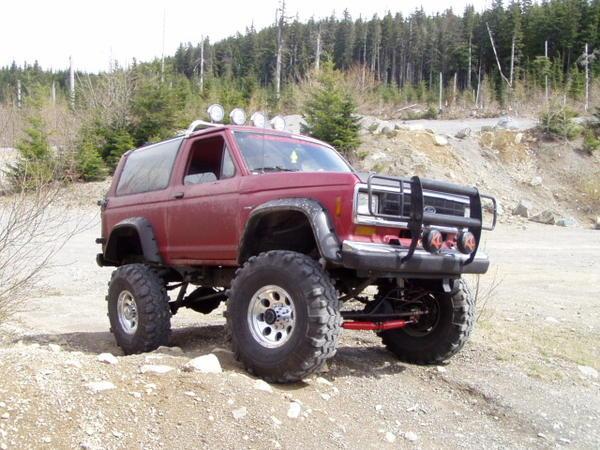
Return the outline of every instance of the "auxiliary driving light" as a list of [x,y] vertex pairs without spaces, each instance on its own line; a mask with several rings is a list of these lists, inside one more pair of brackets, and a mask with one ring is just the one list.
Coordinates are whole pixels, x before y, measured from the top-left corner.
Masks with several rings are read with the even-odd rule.
[[233,124],[238,125],[244,125],[246,121],[246,115],[243,109],[239,108],[234,108],[230,113],[230,119]]
[[217,123],[222,122],[223,119],[225,114],[224,107],[219,104],[213,104],[208,107],[207,112],[211,121]]
[[442,234],[439,230],[435,229],[429,229],[424,232],[422,240],[422,243],[425,250],[431,253],[436,253],[440,251],[444,242]]
[[263,113],[259,112],[254,112],[251,117],[250,120],[253,126],[259,128],[265,128],[265,127],[267,120],[266,116]]
[[476,240],[474,235],[470,232],[463,232],[458,235],[457,241],[457,245],[458,249],[461,253],[468,254],[472,253],[476,248]]
[[270,122],[273,129],[278,130],[276,131],[281,131],[285,130],[286,124],[285,120],[282,116],[278,115],[273,118]]

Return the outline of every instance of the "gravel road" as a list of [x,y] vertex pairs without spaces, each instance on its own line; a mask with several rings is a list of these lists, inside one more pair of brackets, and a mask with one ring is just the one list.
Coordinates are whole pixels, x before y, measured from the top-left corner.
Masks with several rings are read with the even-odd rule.
[[[42,287],[32,293],[28,308],[3,327],[4,335],[0,349],[0,448],[233,448],[395,448],[546,448],[550,447],[597,448],[600,444],[600,386],[596,371],[600,369],[599,339],[600,335],[600,232],[575,228],[561,228],[527,223],[506,225],[487,235],[485,249],[494,262],[490,273],[480,279],[479,296],[480,315],[472,342],[446,366],[422,367],[400,363],[382,347],[377,336],[366,332],[344,332],[339,351],[325,372],[298,385],[264,387],[246,374],[233,359],[224,340],[222,309],[207,316],[184,310],[175,317],[171,344],[182,350],[162,350],[148,355],[122,356],[108,331],[104,297],[111,270],[95,266],[97,224],[72,239],[59,255],[60,264],[50,269]],[[215,375],[184,372],[183,365],[191,358],[212,352],[217,356],[224,371]],[[104,351],[117,355],[118,364],[104,364],[95,358]],[[114,388],[100,392],[92,391],[89,382],[109,381]],[[173,369],[160,375],[141,369],[150,364]],[[85,220],[98,221],[96,211],[87,210]]]

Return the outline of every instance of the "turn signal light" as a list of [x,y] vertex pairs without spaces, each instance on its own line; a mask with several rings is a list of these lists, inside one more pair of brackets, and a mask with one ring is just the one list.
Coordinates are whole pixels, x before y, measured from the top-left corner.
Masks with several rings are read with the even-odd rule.
[[424,232],[422,240],[422,243],[425,250],[431,253],[436,253],[440,251],[442,247],[444,240],[442,234],[439,230],[435,229],[429,229]]
[[470,232],[464,232],[459,234],[457,241],[457,245],[458,249],[461,253],[468,254],[472,253],[476,248],[476,240],[474,235]]

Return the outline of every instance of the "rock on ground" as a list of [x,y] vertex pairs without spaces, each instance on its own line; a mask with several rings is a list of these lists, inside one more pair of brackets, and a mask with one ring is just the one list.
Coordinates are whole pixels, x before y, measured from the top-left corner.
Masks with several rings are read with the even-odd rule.
[[575,218],[571,217],[564,217],[557,220],[556,223],[557,226],[568,227],[574,227],[578,226],[578,222]]
[[549,210],[545,210],[529,219],[534,222],[550,225],[552,225],[556,224],[557,218],[556,214],[553,211]]
[[212,354],[203,355],[199,357],[193,359],[187,362],[184,367],[184,370],[189,371],[194,371],[202,373],[221,373],[222,369],[220,363],[216,355]]
[[140,372],[144,374],[146,373],[161,374],[165,374],[174,370],[174,368],[170,366],[164,365],[144,365],[140,367]]
[[598,376],[598,371],[592,367],[579,365],[578,368],[581,374],[588,378],[597,379],[599,375]]
[[86,387],[95,393],[109,390],[116,389],[116,387],[112,382],[103,380],[104,381],[100,381],[90,382],[86,384]]
[[299,417],[301,412],[301,405],[294,401],[290,403],[287,414],[289,418],[291,418],[295,419]]
[[97,360],[100,362],[107,364],[113,365],[118,363],[118,361],[116,357],[110,353],[102,353],[97,356]]
[[533,206],[531,202],[527,200],[521,200],[518,204],[513,210],[513,215],[515,215],[526,218],[529,218]]

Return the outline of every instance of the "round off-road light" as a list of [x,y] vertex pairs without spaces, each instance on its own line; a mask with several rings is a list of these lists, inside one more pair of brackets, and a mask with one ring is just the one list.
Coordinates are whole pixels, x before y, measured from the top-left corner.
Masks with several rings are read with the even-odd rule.
[[442,234],[439,230],[435,229],[429,229],[424,232],[422,240],[422,243],[425,250],[431,253],[436,253],[440,251],[442,247],[444,240]]
[[477,245],[475,237],[472,232],[463,232],[458,235],[457,242],[457,247],[460,252],[465,254],[469,254],[475,251]]
[[259,112],[254,112],[251,117],[250,120],[253,126],[259,128],[264,128],[266,124],[267,120],[266,116],[263,113]]
[[238,125],[244,125],[246,121],[246,115],[243,109],[239,108],[234,108],[230,113],[230,119],[233,124]]
[[208,107],[207,112],[211,121],[217,123],[222,122],[223,119],[225,114],[224,107],[219,104],[213,104]]
[[270,121],[272,128],[276,130],[281,131],[285,130],[286,124],[285,120],[282,116],[278,115],[279,116],[276,116]]

